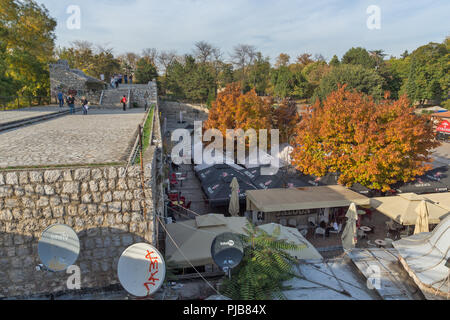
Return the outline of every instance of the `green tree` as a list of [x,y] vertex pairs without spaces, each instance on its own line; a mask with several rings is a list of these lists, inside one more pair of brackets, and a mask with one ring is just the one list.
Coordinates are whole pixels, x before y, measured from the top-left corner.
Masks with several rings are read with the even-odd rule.
[[437,43],[430,43],[415,50],[409,57],[411,61],[407,82],[406,89],[409,98],[413,101],[421,101],[426,99],[441,100],[447,97],[450,87],[450,51],[445,42],[441,44]]
[[0,34],[2,45],[5,49],[4,58],[4,64],[6,67],[6,74],[14,80],[17,85],[18,93],[28,95],[34,95],[49,96],[49,86],[50,88],[48,65],[53,56],[56,21],[50,17],[47,9],[43,6],[31,0],[25,0],[21,1],[13,0],[0,0],[0,21],[1,29]]
[[58,59],[67,60],[71,68],[78,69],[82,71],[86,74],[95,78],[99,79],[102,74],[104,75],[107,82],[111,76],[120,72],[121,66],[121,62],[116,58],[114,56],[111,48],[103,48],[99,47],[95,49],[92,43],[85,41],[73,41],[69,47],[58,48],[56,51],[56,55]]
[[270,84],[270,70],[271,72],[270,58],[266,57],[264,58],[260,52],[258,52],[255,59],[254,63],[249,67],[249,76],[245,87],[243,92],[247,92],[254,88],[259,95],[265,95],[266,91]]
[[278,229],[272,236],[249,223],[247,223],[246,234],[240,237],[245,245],[243,261],[232,273],[231,280],[225,278],[221,290],[222,294],[229,297],[234,300],[270,300],[276,298],[281,299],[285,299],[283,292],[283,282],[290,279],[294,276],[293,266],[298,262],[285,251],[288,250],[301,250],[305,245],[298,245],[290,243],[285,240],[277,240],[276,237],[280,234]]
[[155,65],[147,58],[140,58],[137,62],[136,66],[135,77],[137,83],[146,84],[154,79],[156,79],[158,76],[157,70]]
[[216,86],[214,72],[207,64],[196,62],[194,57],[190,55],[186,55],[182,62],[175,60],[167,67],[164,83],[165,89],[171,94],[178,98],[185,99],[194,102],[198,102],[205,103],[210,100],[212,96],[215,96]]
[[288,67],[282,66],[277,69],[273,69],[272,72],[271,79],[273,94],[275,97],[283,99],[287,97],[298,98],[298,99],[305,98],[308,92],[309,85],[306,79],[301,72],[294,72]]
[[345,53],[342,59],[342,63],[345,64],[360,65],[366,68],[372,69],[375,68],[376,64],[376,60],[370,56],[369,52],[366,49],[359,47],[355,48],[352,48]]
[[340,62],[338,57],[336,56],[338,55],[334,55],[332,59],[330,60],[329,65],[333,67],[336,67],[340,65]]
[[347,89],[353,89],[370,95],[377,99],[381,99],[383,96],[383,78],[379,76],[375,70],[366,69],[360,65],[349,65],[347,64],[334,68],[326,75],[322,79],[319,86],[316,90],[314,94],[313,100],[319,99],[323,100],[332,92],[337,90],[340,85],[347,85]]

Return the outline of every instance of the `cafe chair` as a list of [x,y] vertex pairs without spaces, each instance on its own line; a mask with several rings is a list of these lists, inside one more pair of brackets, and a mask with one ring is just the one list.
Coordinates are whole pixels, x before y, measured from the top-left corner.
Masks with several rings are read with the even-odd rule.
[[309,222],[311,226],[316,227],[317,227],[316,219],[313,217],[308,217],[308,222]]
[[283,218],[279,220],[280,225],[285,226],[287,226],[287,220]]
[[324,238],[325,238],[326,230],[320,227],[318,227],[315,229],[314,236],[315,238],[317,234],[318,235],[322,235],[323,237]]
[[329,233],[333,233],[337,235],[342,231],[342,224],[339,224],[338,226],[338,230],[333,230],[335,229],[330,230]]
[[288,226],[291,227],[295,228],[297,227],[297,223],[296,219],[291,218],[291,219],[288,220]]

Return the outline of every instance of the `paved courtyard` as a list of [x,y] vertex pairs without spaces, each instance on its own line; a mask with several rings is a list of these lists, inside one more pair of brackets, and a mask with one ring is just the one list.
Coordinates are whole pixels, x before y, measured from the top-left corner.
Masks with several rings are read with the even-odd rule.
[[69,115],[8,131],[0,132],[0,167],[40,166],[66,164],[83,164],[108,163],[126,161],[128,157],[128,150],[133,142],[133,137],[144,116],[144,109],[130,110],[124,112],[120,110],[99,110],[91,109],[86,117],[79,112],[75,115]]
[[448,165],[450,165],[450,142],[443,142],[442,145],[435,149],[433,155],[434,160],[435,160],[433,164],[434,167],[438,167]]
[[37,107],[27,108],[15,110],[0,111],[0,125],[6,123],[14,121],[23,120],[36,117],[45,115],[65,110],[69,110],[69,108],[67,107],[60,108],[56,106],[47,106],[45,107]]

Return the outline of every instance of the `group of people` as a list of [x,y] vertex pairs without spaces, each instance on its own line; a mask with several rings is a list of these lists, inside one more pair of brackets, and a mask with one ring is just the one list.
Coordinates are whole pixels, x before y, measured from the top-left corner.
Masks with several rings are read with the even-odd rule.
[[[70,114],[75,114],[75,102],[76,100],[73,93],[69,93],[69,94],[66,98],[66,102],[69,107],[70,111]],[[89,101],[85,98],[87,97],[83,96],[80,102],[82,107],[83,115],[87,115],[89,107]],[[62,92],[58,92],[58,96],[59,106],[61,109],[64,105],[64,95]]]
[[[70,95],[66,98],[66,102],[70,109],[70,114],[75,114],[75,102],[76,100],[72,92],[68,94]],[[89,108],[89,101],[85,98],[87,97],[83,96],[80,102],[82,107],[83,115],[87,115]],[[61,109],[64,105],[64,95],[62,92],[58,92],[58,96],[59,106]],[[123,107],[123,111],[126,111],[126,107],[128,102],[127,97],[124,95],[121,99],[120,103],[122,103]]]
[[126,84],[130,83],[131,85],[133,82],[133,75],[127,75],[117,74],[111,77],[111,79],[110,84],[112,88],[118,88],[119,84],[125,83]]

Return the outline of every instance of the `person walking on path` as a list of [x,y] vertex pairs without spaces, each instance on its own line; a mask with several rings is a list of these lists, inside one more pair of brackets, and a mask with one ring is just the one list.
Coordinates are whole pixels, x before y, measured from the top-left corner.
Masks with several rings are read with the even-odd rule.
[[88,111],[88,107],[89,109],[88,104],[89,104],[88,100],[84,97],[83,96],[81,103],[82,105],[83,115],[87,115]]
[[124,76],[124,80],[125,84],[128,84],[128,75],[125,74]]
[[72,93],[71,93],[67,99],[67,103],[70,109],[70,114],[75,114],[75,98]]
[[60,91],[59,90],[57,97],[58,95],[59,107],[62,108],[64,104],[64,100],[63,93]]
[[132,84],[133,82],[132,83],[133,79],[133,75],[131,74],[129,77],[129,83]]
[[127,111],[126,110],[127,99],[125,95],[124,95],[122,99],[121,98],[121,102],[123,105],[123,111]]

